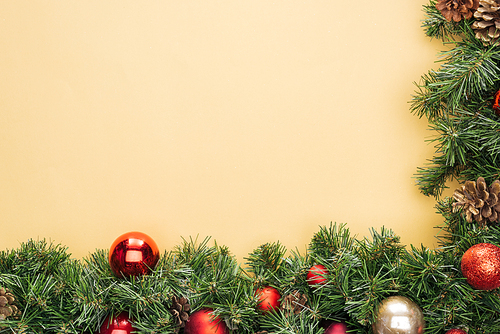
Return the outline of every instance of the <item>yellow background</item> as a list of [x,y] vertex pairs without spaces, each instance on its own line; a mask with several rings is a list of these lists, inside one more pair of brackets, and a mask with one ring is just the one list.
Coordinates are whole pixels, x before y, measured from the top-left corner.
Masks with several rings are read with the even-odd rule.
[[117,236],[132,230],[144,231],[156,241],[162,251],[171,249],[185,237],[209,237],[226,246],[241,260],[261,243],[279,241],[289,248],[304,249],[320,226],[334,222],[345,223],[358,238],[369,235],[369,227],[393,229],[406,244],[437,246],[434,237],[443,218],[435,213],[435,199],[423,196],[415,186],[414,173],[433,153],[427,121],[410,114],[408,102],[421,75],[432,67],[442,44],[426,37],[421,27],[423,1],[398,0],[318,1],[17,1],[0,3],[0,69],[1,73],[0,180],[1,248],[10,249],[31,238],[46,238],[66,246],[75,258],[83,257],[97,248],[108,248]]

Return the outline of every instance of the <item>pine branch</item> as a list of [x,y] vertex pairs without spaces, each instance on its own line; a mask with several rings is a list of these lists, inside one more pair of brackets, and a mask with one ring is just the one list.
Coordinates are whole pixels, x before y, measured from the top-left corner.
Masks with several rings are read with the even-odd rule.
[[453,21],[447,21],[436,7],[436,0],[430,0],[429,4],[423,6],[423,10],[425,14],[425,18],[422,22],[422,26],[427,36],[434,38],[442,39],[444,41],[453,39],[457,35],[462,31],[463,21],[458,23]]
[[491,91],[495,91],[497,87],[499,74],[500,49],[496,46],[486,47],[479,40],[475,38],[474,33],[470,27],[466,26],[463,30],[463,38],[459,41],[445,43],[454,46],[448,51],[441,52],[439,63],[443,65],[437,70],[432,70],[422,77],[420,83],[416,84],[417,90],[411,101],[411,111],[419,117],[426,116],[430,121],[456,114],[468,103],[471,98],[488,96]]
[[469,180],[477,180],[477,178],[481,177],[485,178],[485,181],[489,184],[495,180],[500,178],[500,161],[499,157],[495,153],[495,156],[491,156],[480,154],[475,154],[470,160],[467,168],[460,172],[460,176],[459,179],[462,183]]
[[70,327],[71,314],[68,314],[67,301],[64,297],[64,287],[58,282],[58,277],[68,265],[75,262],[69,260],[70,255],[66,252],[66,248],[52,243],[47,243],[44,239],[36,241],[32,240],[21,244],[19,248],[9,251],[0,252],[0,265],[2,274],[0,276],[0,285],[5,287],[12,291],[18,302],[18,308],[23,311],[18,322],[9,326],[13,330],[38,332],[57,328],[59,323],[67,323]]
[[167,309],[163,308],[155,309],[154,308],[154,312],[147,313],[143,315],[138,319],[133,321],[133,326],[142,333],[175,333],[176,327],[172,321],[172,317],[170,313]]
[[223,248],[215,246],[210,252],[204,252],[205,258],[197,258],[196,264],[201,267],[193,271],[192,277],[189,283],[192,294],[190,300],[194,306],[193,309],[201,308],[201,307],[218,303],[228,298],[234,291],[237,282],[247,280],[242,270],[233,256],[229,256]]
[[437,234],[436,237],[441,248],[454,245],[456,240],[456,236],[453,232],[457,230],[461,225],[466,224],[465,219],[460,211],[453,210],[452,204],[456,201],[452,198],[445,198],[437,202],[436,207],[436,213],[443,216],[444,220],[443,224],[435,228],[440,228],[440,233]]
[[35,276],[39,274],[46,274],[50,275],[58,272],[61,266],[69,259],[71,255],[67,253],[67,248],[52,243],[48,243],[45,239],[39,240],[33,240],[31,239],[24,243],[21,243],[19,249],[8,250],[0,252],[0,272],[12,274],[20,276],[27,276],[25,275]]
[[462,166],[466,164],[471,151],[477,151],[477,143],[475,134],[471,131],[471,127],[466,121],[455,118],[442,118],[431,123],[431,128],[438,133],[437,137],[430,141],[436,143],[436,152],[443,155],[446,159],[444,163],[448,166]]
[[371,227],[370,231],[371,239],[365,238],[359,244],[358,251],[357,251],[361,258],[367,261],[375,267],[378,267],[382,265],[388,264],[388,270],[392,270],[394,267],[399,265],[401,255],[404,249],[404,246],[400,244],[400,237],[396,235],[393,231],[382,226],[380,233]]
[[215,252],[216,252],[216,248],[212,247],[208,247],[208,243],[210,239],[210,237],[205,238],[201,243],[198,243],[198,238],[193,239],[190,237],[189,241],[183,238],[182,244],[175,247],[173,254],[176,258],[176,261],[181,264],[184,264],[193,270],[194,272],[203,271],[206,259],[210,256]]
[[458,179],[462,181],[475,180],[481,176],[491,182],[500,176],[500,123],[497,116],[493,115],[489,105],[489,110],[482,109],[473,112],[464,110],[459,112],[455,116],[443,117],[430,123],[432,129],[437,133],[436,137],[430,140],[436,146],[436,154],[428,166],[418,169],[416,176],[419,187],[424,194],[439,197],[445,187],[446,182],[451,179]]
[[456,178],[459,173],[460,166],[452,166],[446,165],[446,156],[442,155],[436,155],[432,160],[428,160],[428,163],[426,167],[418,167],[415,176],[417,185],[422,193],[427,196],[434,196],[438,198],[442,195],[443,190],[447,188],[446,182],[455,178]]
[[296,290],[309,296],[309,285],[307,284],[306,277],[308,271],[311,266],[309,254],[302,255],[298,250],[291,250],[289,256],[284,259],[281,274],[279,278],[279,290],[285,294],[290,293]]
[[325,277],[327,282],[314,287],[313,291],[313,297],[317,297],[322,301],[318,310],[320,318],[330,319],[343,314],[347,317],[346,302],[352,299],[351,294],[353,286],[353,281],[362,266],[362,260],[355,254],[351,251],[339,252],[336,256],[325,259],[320,259],[319,263],[325,266],[327,270]]
[[437,87],[437,93],[446,98],[451,110],[455,110],[472,95],[479,96],[495,88],[495,83],[500,72],[498,65],[500,58],[500,50],[495,47],[485,48],[481,41],[475,38],[474,33],[470,30],[466,32],[470,35],[462,41],[454,43],[455,47],[448,51],[442,52],[443,64],[437,72],[437,82],[430,85]]
[[284,257],[285,259],[286,248],[278,242],[273,243],[267,243],[260,246],[251,253],[245,258],[248,272],[255,277],[255,282],[257,286],[268,285],[279,285],[280,279],[278,278],[282,277],[283,265]]
[[261,313],[257,311],[257,299],[254,294],[254,289],[250,282],[241,280],[235,283],[232,293],[224,296],[224,298],[210,306],[215,309],[214,310],[213,314],[224,320],[229,329],[230,329],[235,333],[252,333],[256,330],[257,326],[256,320]]
[[371,324],[376,320],[376,307],[380,302],[391,294],[398,292],[394,287],[394,283],[397,278],[393,275],[396,273],[394,270],[386,271],[381,268],[375,272],[373,267],[369,266],[365,260],[362,264],[361,270],[357,271],[356,275],[352,275],[350,284],[349,295],[346,302],[345,310],[351,317],[364,326]]
[[94,274],[98,276],[109,277],[113,277],[114,275],[109,264],[109,250],[102,250],[97,249],[94,253],[89,254],[87,258],[84,259],[84,263],[86,267],[87,267],[92,271],[96,273]]
[[351,237],[349,229],[346,228],[344,224],[337,225],[336,223],[330,223],[330,227],[320,226],[320,231],[315,234],[312,239],[309,246],[312,258],[315,259],[316,257],[325,259],[333,256],[339,252],[349,251],[353,249],[354,245],[355,239]]
[[311,319],[311,313],[304,311],[296,315],[294,314],[288,316],[282,312],[270,313],[262,319],[261,324],[262,328],[274,334],[319,334],[324,332],[323,328],[319,328],[319,322]]
[[406,289],[412,293],[412,295],[417,297],[424,296],[428,298],[436,295],[440,290],[437,286],[440,281],[449,277],[450,275],[450,271],[454,271],[454,266],[450,264],[445,264],[445,258],[440,254],[421,245],[421,249],[418,249],[411,244],[411,250],[404,253],[404,261],[403,261],[408,277],[408,286]]
[[116,280],[110,275],[105,276],[101,274],[93,268],[89,266],[82,269],[80,279],[74,282],[70,286],[70,290],[73,295],[73,301],[71,313],[73,315],[75,324],[86,330],[94,331],[98,329],[106,316],[112,311],[112,305],[110,301],[113,299],[112,294],[113,285],[116,284]]

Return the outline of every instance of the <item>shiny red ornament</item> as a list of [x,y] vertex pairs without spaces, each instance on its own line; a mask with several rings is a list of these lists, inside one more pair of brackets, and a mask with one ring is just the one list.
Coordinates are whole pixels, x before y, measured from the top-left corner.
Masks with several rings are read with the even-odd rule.
[[324,332],[324,334],[346,334],[348,330],[348,329],[347,325],[343,322],[333,322],[328,326]]
[[280,307],[280,302],[281,296],[277,289],[269,286],[265,287],[257,290],[255,295],[259,297],[259,301],[258,308],[265,313],[271,311]]
[[158,247],[152,238],[145,234],[140,232],[129,232],[122,235],[115,240],[112,245],[109,252],[109,263],[114,274],[119,277],[126,277],[142,275],[147,275],[154,269],[159,259],[159,252]]
[[225,323],[218,318],[219,317],[212,318],[213,309],[207,308],[203,308],[191,314],[188,320],[185,325],[184,330],[184,334],[229,334],[229,331]]
[[306,277],[308,285],[312,286],[326,283],[327,279],[325,276],[329,273],[328,272],[327,268],[323,265],[319,264],[311,267],[308,272]]
[[500,90],[498,90],[495,95],[494,98],[493,110],[494,110],[496,115],[499,116],[500,116]]
[[472,287],[479,290],[491,290],[500,287],[500,247],[489,243],[480,243],[469,248],[463,255],[461,262],[461,267],[462,273]]
[[446,333],[444,334],[467,334],[467,332],[461,329],[453,329],[446,331]]
[[110,320],[110,316],[106,318],[100,329],[99,334],[130,334],[135,331],[138,331],[132,325],[128,317],[127,313],[123,312]]

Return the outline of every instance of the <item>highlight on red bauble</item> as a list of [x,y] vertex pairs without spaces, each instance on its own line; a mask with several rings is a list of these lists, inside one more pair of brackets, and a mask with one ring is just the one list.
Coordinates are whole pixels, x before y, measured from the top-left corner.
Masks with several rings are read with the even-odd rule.
[[229,334],[229,331],[225,323],[217,317],[213,318],[212,313],[214,309],[208,308],[203,308],[191,314],[188,320],[185,325],[184,330],[184,334]]
[[159,252],[158,247],[153,239],[144,233],[138,232],[129,232],[122,235],[115,240],[110,248],[109,255],[109,262],[112,272],[118,277],[126,277],[144,275],[151,273],[152,269],[154,269],[159,259]]
[[99,334],[129,334],[138,330],[131,325],[127,312],[124,312],[114,317],[110,321],[110,315],[106,318],[100,329]]
[[281,296],[277,289],[269,286],[267,286],[258,289],[255,293],[256,296],[258,296],[259,303],[258,306],[259,309],[266,313],[280,307],[280,302]]
[[307,279],[307,283],[311,286],[322,284],[325,284],[327,280],[325,276],[329,273],[327,269],[324,265],[318,264],[313,266],[312,266],[309,270],[306,277]]

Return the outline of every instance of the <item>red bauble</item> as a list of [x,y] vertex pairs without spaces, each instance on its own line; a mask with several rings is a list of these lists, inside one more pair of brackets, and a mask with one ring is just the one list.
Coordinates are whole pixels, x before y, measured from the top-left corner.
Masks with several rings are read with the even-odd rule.
[[324,333],[325,334],[346,334],[348,329],[347,325],[343,322],[333,322],[327,327]]
[[327,280],[325,276],[329,273],[327,269],[324,265],[318,264],[310,268],[308,272],[306,277],[307,279],[307,283],[311,286],[322,284],[326,283]]
[[115,240],[112,245],[109,252],[109,263],[114,274],[119,277],[128,277],[149,274],[156,265],[159,259],[159,252],[158,247],[152,238],[145,234],[140,232],[130,232],[122,235]]
[[461,329],[453,329],[446,331],[446,333],[444,334],[467,334],[467,332]]
[[124,312],[113,318],[111,322],[108,316],[100,328],[99,334],[129,334],[134,331],[138,331],[132,325],[128,317],[127,313]]
[[266,312],[276,309],[280,307],[280,301],[281,296],[277,289],[269,286],[265,287],[257,290],[255,295],[259,297],[259,301],[258,308],[263,311]]
[[203,308],[191,314],[188,320],[185,325],[184,332],[186,334],[229,334],[229,331],[225,323],[221,321],[217,316],[213,321],[211,313],[213,310],[209,308]]
[[500,90],[499,90],[495,93],[494,98],[493,110],[494,110],[496,115],[499,116],[500,116]]
[[469,248],[464,254],[461,261],[461,267],[462,273],[472,287],[479,290],[491,290],[500,287],[500,247],[489,243],[480,243]]

